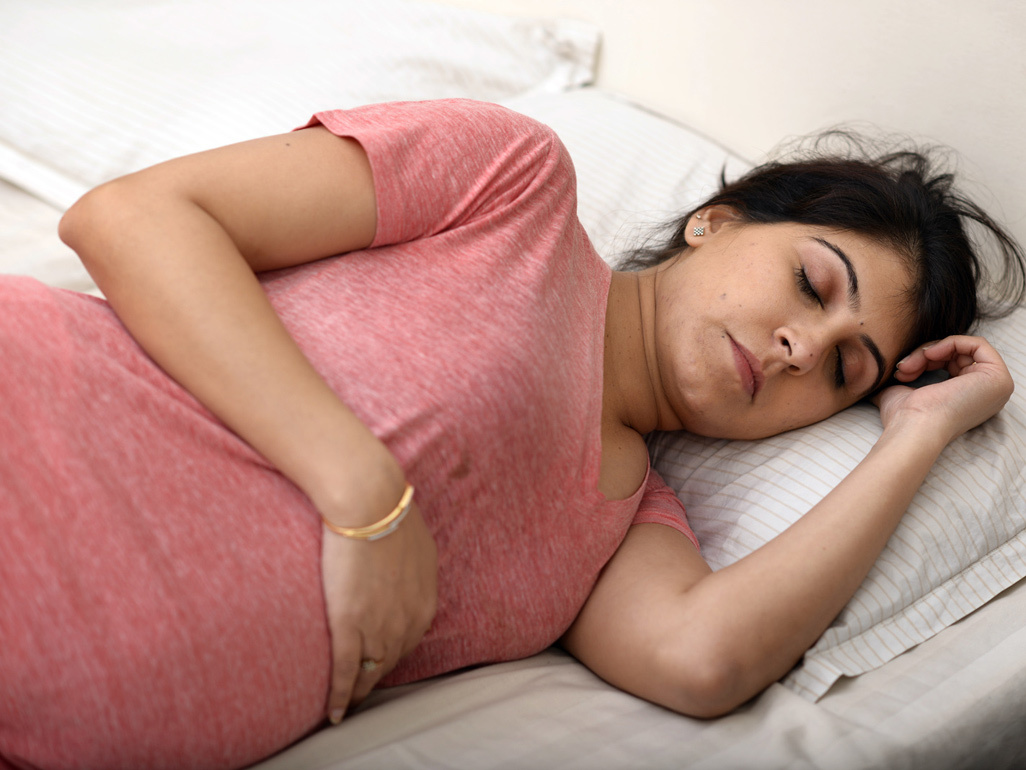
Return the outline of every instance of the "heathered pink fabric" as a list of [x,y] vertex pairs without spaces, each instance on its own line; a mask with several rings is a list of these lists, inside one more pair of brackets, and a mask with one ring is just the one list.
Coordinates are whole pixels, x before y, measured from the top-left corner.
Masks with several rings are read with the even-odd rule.
[[[0,380],[4,401],[0,424],[0,754],[11,763],[47,767],[239,767],[301,738],[322,720],[330,672],[330,646],[320,585],[318,516],[301,493],[151,363],[102,301],[17,278],[0,279]],[[604,311],[610,275],[576,221],[574,179],[568,155],[549,129],[497,106],[456,101],[380,106],[317,116],[333,132],[358,138],[372,159],[380,222],[372,249],[265,276],[266,291],[299,344],[336,391],[387,444],[405,468],[440,550],[439,611],[428,638],[388,678],[393,685],[475,664],[523,657],[551,645],[569,625],[632,521],[664,522],[692,537],[679,502],[654,473],[628,501],[606,501],[598,491]]]

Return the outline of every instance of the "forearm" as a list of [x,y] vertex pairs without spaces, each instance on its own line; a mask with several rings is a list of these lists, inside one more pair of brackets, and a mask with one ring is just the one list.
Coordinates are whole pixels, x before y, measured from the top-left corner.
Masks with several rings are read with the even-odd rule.
[[[721,659],[729,669],[726,688],[735,703],[743,701],[786,672],[819,636],[860,586],[941,451],[950,441],[998,412],[1014,390],[1010,374],[997,352],[982,338],[955,336],[922,347],[898,364],[900,377],[910,381],[929,369],[946,368],[949,379],[918,389],[891,387],[878,397],[885,432],[869,454],[830,494],[785,532],[741,561],[696,583],[686,594],[700,616],[712,617],[713,638],[726,648]],[[737,611],[721,610],[730,605]]]
[[603,678],[628,691],[688,715],[708,717],[727,713],[785,674],[818,638],[862,582],[947,439],[929,436],[931,431],[897,430],[886,432],[876,446],[842,483],[789,529],[733,565],[713,573],[684,536],[660,524],[634,526],[606,569],[564,640],[567,648]]
[[[86,201],[65,234],[130,333],[163,369],[309,495],[323,512],[336,512],[340,525],[355,526],[371,522],[393,507],[402,490],[402,472],[385,448],[335,395],[302,354],[272,308],[250,265],[220,223],[196,203],[178,195],[147,195],[144,187],[132,191],[131,205],[121,205],[118,191],[100,191],[111,200]],[[345,511],[346,499],[363,499],[363,510]],[[348,474],[344,484],[363,484],[362,490],[339,490],[342,473]]]
[[866,458],[827,496],[789,529],[731,566],[714,573],[682,534],[657,524],[635,526],[601,574],[586,604],[564,638],[566,647],[603,678],[632,693],[692,716],[715,716],[731,711],[788,671],[851,598],[877,558],[939,454],[950,441],[997,413],[1013,391],[1011,376],[997,352],[983,338],[956,336],[919,348],[898,364],[899,377],[909,382],[928,370],[946,368],[950,378],[921,388],[889,387],[877,397],[884,433]]
[[682,616],[689,618],[687,637],[696,647],[693,653],[715,661],[718,696],[728,709],[744,701],[787,672],[822,633],[856,591],[886,543],[947,440],[928,431],[895,430],[886,432],[865,459],[826,497],[786,531],[741,560],[696,582],[681,594]]

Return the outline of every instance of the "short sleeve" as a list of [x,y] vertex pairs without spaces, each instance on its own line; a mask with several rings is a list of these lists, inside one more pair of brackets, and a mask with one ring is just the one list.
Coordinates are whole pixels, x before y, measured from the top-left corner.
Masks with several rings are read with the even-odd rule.
[[373,247],[403,243],[427,237],[471,223],[486,223],[508,216],[523,216],[525,197],[536,201],[542,196],[530,194],[541,187],[546,198],[574,195],[573,169],[567,152],[550,127],[496,104],[460,99],[374,104],[354,109],[316,113],[307,126],[321,124],[337,135],[352,138],[361,144],[371,163],[377,202],[378,225]]
[[632,524],[655,523],[666,525],[684,534],[700,551],[700,545],[697,537],[689,526],[684,505],[654,469],[650,469],[642,498]]

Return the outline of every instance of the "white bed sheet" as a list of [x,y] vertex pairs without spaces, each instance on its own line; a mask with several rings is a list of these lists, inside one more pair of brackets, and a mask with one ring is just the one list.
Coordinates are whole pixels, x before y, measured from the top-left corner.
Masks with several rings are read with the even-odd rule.
[[856,770],[914,768],[937,770],[1011,770],[1026,767],[1026,744],[1021,733],[1026,722],[1026,626],[1026,583],[1020,583],[974,614],[879,669],[839,684],[815,704],[777,683],[736,713],[716,720],[688,719],[611,688],[563,652],[550,651],[526,660],[492,666],[373,694],[365,706],[338,726],[323,730],[257,767],[261,770],[353,770],[455,768],[470,770],[672,768],[703,770]]
[[0,179],[0,273],[30,275],[48,284],[85,292],[96,293],[95,285],[73,252],[60,241],[56,234],[61,211]]

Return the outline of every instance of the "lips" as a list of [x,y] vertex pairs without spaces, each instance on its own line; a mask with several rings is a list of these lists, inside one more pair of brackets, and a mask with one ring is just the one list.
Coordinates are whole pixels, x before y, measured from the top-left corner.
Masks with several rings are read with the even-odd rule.
[[731,344],[734,361],[743,386],[753,400],[763,385],[764,379],[761,364],[751,352],[728,335]]

